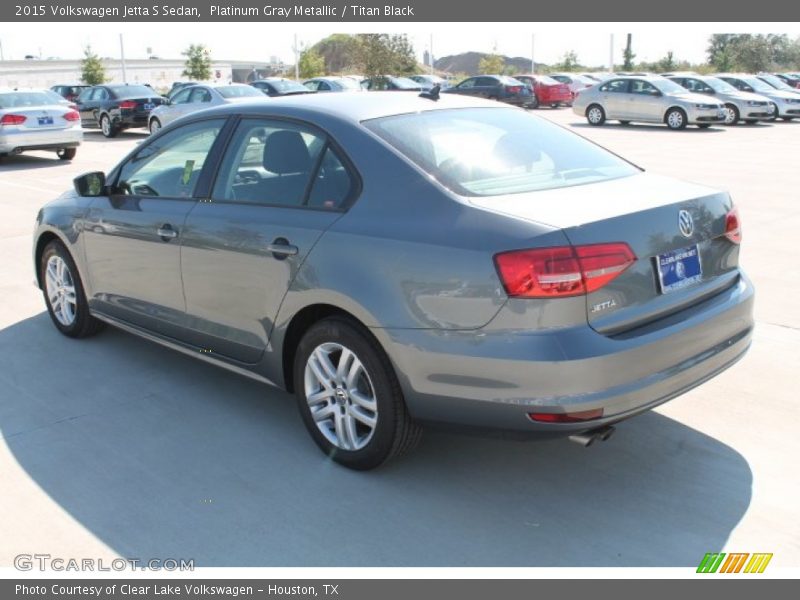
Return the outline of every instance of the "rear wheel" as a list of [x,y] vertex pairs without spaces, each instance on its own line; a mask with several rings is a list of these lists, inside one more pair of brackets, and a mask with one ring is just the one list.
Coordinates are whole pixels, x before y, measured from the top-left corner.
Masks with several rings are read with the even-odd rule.
[[539,108],[540,103],[538,98],[535,93],[533,95],[532,93],[532,98],[530,103],[528,108],[535,109]]
[[630,125],[631,121],[627,120],[619,120],[620,124],[624,126]]
[[729,125],[734,125],[738,123],[740,116],[739,110],[735,105],[731,104],[726,104],[724,107],[725,117],[724,124]]
[[65,148],[57,150],[57,156],[62,160],[72,160],[76,156],[77,148]]
[[315,323],[303,337],[298,347],[294,367],[294,380],[300,413],[311,436],[324,453],[340,464],[353,469],[362,470],[372,469],[414,447],[421,436],[421,427],[412,420],[407,410],[401,389],[388,358],[375,340],[354,323],[346,319],[334,317]]
[[687,124],[687,118],[685,112],[679,108],[672,108],[665,114],[665,121],[668,127],[673,130],[680,130],[685,128]]
[[79,338],[91,336],[102,328],[102,322],[93,317],[90,313],[84,290],[75,263],[65,246],[59,241],[54,240],[46,246],[40,261],[40,278],[48,311],[55,326],[63,334],[69,337]]
[[603,108],[597,104],[593,104],[588,107],[586,113],[586,117],[589,124],[595,126],[600,126],[604,124],[606,120],[606,116]]
[[100,127],[103,135],[107,138],[112,138],[116,136],[118,132],[117,128],[113,126],[110,119],[108,115],[102,115],[100,121]]

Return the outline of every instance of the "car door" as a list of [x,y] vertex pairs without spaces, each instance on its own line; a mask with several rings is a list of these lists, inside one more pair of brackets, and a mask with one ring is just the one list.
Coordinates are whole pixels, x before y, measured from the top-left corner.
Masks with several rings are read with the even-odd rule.
[[453,88],[452,89],[457,93],[465,95],[475,95],[479,92],[476,89],[477,78],[470,78],[463,81]]
[[82,124],[86,126],[97,127],[99,118],[98,113],[102,102],[108,99],[108,91],[104,88],[98,86],[85,90],[81,95],[76,103],[81,117]]
[[179,339],[185,319],[185,306],[180,270],[180,243],[185,219],[195,202],[194,194],[203,169],[225,123],[225,119],[215,118],[186,124],[142,144],[109,178],[109,195],[95,198],[83,223],[85,251],[92,293],[90,301],[93,308],[107,315],[153,332]]
[[164,116],[162,124],[163,126],[187,114],[191,109],[190,100],[193,88],[189,87],[178,92],[172,99],[169,104],[160,110]]
[[482,77],[478,77],[474,88],[473,88],[475,96],[483,98],[498,97],[500,94],[500,89],[501,85],[499,81],[492,77],[480,76]]
[[182,275],[192,343],[214,354],[245,363],[257,363],[266,349],[276,314],[286,292],[308,253],[325,230],[336,221],[358,188],[351,167],[324,134],[311,127],[294,122],[254,117],[241,120],[227,148],[209,201],[198,202],[188,216],[182,241]]
[[607,118],[614,119],[633,120],[628,112],[629,108],[627,100],[627,95],[629,83],[628,80],[620,79],[616,79],[607,82],[599,87],[598,93],[601,103],[606,113]]
[[627,95],[628,106],[626,110],[632,120],[655,122],[661,122],[663,118],[664,108],[663,94],[651,83],[647,81],[638,79],[634,79],[629,82],[629,92]]

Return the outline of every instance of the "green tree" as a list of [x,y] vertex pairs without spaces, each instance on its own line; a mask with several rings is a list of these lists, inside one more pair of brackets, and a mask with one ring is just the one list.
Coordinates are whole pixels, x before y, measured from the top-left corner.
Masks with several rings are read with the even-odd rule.
[[554,65],[554,68],[561,71],[567,71],[567,72],[575,70],[579,68],[579,63],[578,58],[576,52],[570,50],[563,55],[562,60]]
[[505,65],[505,61],[500,55],[494,54],[489,54],[482,57],[479,62],[479,72],[482,74],[499,74],[503,72]]
[[358,71],[362,69],[360,63],[361,59],[360,50],[360,42],[356,36],[348,34],[333,34],[316,43],[312,48],[323,57],[325,65],[325,71],[329,73],[337,73]]
[[301,78],[306,79],[316,77],[324,74],[326,65],[323,56],[312,47],[305,50],[301,53],[298,64],[299,74]]
[[677,64],[675,60],[673,51],[668,51],[665,57],[656,63],[656,71],[665,72],[674,71]]
[[367,77],[375,77],[383,75],[402,75],[413,74],[418,68],[414,55],[413,48],[406,35],[372,34],[358,34],[357,38],[359,43],[358,49],[359,59],[358,63]]
[[181,53],[186,57],[185,68],[182,75],[192,80],[201,81],[210,80],[212,73],[210,52],[206,46],[202,44],[191,44],[188,49]]
[[632,49],[632,34],[628,33],[627,36],[626,47],[623,53],[623,69],[630,72],[634,67],[634,59],[636,55]]
[[101,60],[92,50],[89,44],[84,49],[84,57],[81,61],[81,81],[89,85],[96,85],[104,83],[106,80],[105,69]]

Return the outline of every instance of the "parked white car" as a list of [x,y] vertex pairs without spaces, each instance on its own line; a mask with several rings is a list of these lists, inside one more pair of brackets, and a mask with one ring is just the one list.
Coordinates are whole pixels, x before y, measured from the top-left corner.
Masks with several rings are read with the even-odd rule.
[[769,98],[758,94],[741,91],[721,79],[710,76],[676,74],[668,77],[672,80],[693,93],[711,96],[724,104],[726,114],[725,119],[725,125],[735,125],[741,120],[748,124],[753,124],[760,120],[769,120],[775,118],[775,109]]
[[58,101],[50,90],[0,90],[0,157],[35,150],[44,150],[55,151],[61,160],[70,160],[75,157],[77,149],[83,139],[80,115],[75,109]]

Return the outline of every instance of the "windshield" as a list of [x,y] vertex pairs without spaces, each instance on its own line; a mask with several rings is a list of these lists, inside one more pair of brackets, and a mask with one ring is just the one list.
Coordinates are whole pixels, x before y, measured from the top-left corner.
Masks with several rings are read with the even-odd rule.
[[741,80],[748,85],[753,88],[755,92],[769,93],[773,92],[775,88],[755,77],[742,77]]
[[471,108],[438,110],[366,120],[363,124],[456,194],[467,196],[492,196],[566,187],[634,175],[638,169],[600,147],[548,121],[518,110],[509,108]]
[[766,82],[774,88],[784,90],[794,91],[796,90],[787,84],[782,80],[776,76],[767,74],[769,75],[760,75],[758,78],[761,80]]
[[734,93],[738,91],[735,87],[724,81],[718,78],[712,77],[708,77],[701,80],[705,83],[715,91],[722,93]]
[[63,98],[55,98],[43,92],[14,92],[12,93],[0,93],[0,109],[23,108],[27,107],[50,106],[56,104],[60,104]]
[[218,93],[224,98],[257,97],[263,97],[263,92],[253,87],[246,85],[232,85],[230,86],[220,86],[215,88]]
[[651,85],[652,84],[663,93],[668,94],[686,94],[687,90],[678,84],[668,79],[664,78],[650,81]]
[[335,81],[345,89],[356,90],[360,90],[361,88],[360,84],[354,79],[346,77],[338,78]]
[[308,88],[297,82],[291,80],[281,79],[277,79],[275,80],[269,80],[269,82],[277,91],[282,93],[287,92],[309,92]]
[[125,85],[123,86],[110,86],[109,88],[114,94],[116,98],[129,98],[154,97],[159,95],[156,91],[149,87],[142,85]]

